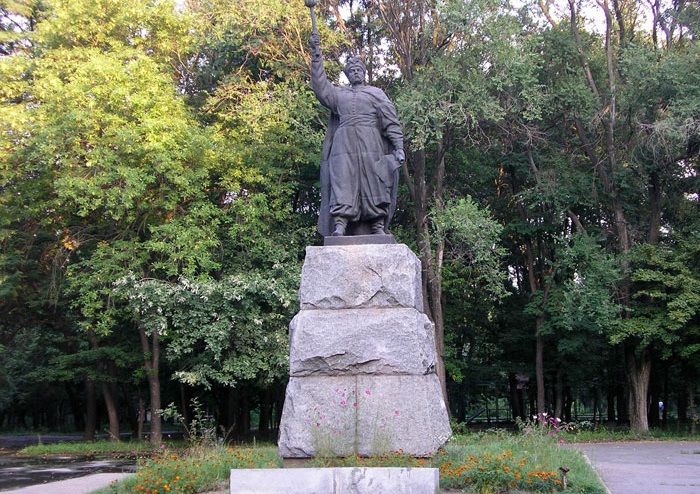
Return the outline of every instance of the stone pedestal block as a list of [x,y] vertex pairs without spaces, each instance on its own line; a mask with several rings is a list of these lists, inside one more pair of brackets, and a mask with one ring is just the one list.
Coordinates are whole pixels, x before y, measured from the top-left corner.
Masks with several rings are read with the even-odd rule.
[[422,311],[422,289],[420,261],[405,245],[390,244],[309,247],[303,268],[300,292],[301,310],[290,324],[290,375],[280,427],[279,452],[283,458],[307,458],[322,455],[345,456],[355,454],[370,456],[399,451],[415,457],[431,457],[447,440],[451,433],[448,416],[435,370],[436,356],[433,325]]
[[439,471],[435,468],[357,468],[303,468],[281,469],[231,469],[230,479],[230,494],[402,494],[439,494]]
[[312,247],[306,248],[306,257],[302,271],[300,294],[301,309],[342,309],[368,307],[374,308],[391,307],[413,307],[422,313],[423,309],[420,261],[405,244],[386,244],[384,245],[367,245]]
[[321,455],[342,456],[357,454],[364,456],[373,456],[401,450],[406,454],[417,457],[430,457],[446,442],[451,433],[437,375],[432,373],[425,375],[400,375],[291,377],[288,386],[280,430],[279,449],[281,456],[287,458],[303,458]]
[[435,358],[434,327],[426,315],[412,308],[391,309],[301,310],[290,325],[290,376],[368,374],[426,374],[435,370]]

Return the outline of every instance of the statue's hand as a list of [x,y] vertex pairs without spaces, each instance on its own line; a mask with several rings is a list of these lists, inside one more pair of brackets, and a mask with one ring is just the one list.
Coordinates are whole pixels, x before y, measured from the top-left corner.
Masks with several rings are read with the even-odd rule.
[[396,159],[401,163],[403,163],[405,160],[405,154],[403,149],[397,149],[393,151],[393,153]]

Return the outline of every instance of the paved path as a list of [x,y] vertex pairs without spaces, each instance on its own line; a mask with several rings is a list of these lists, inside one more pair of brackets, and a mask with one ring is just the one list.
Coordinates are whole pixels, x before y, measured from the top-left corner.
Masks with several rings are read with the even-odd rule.
[[111,459],[97,460],[76,459],[68,457],[64,458],[58,458],[42,459],[0,455],[0,491],[16,490],[34,485],[45,485],[64,480],[83,477],[93,474],[130,473],[135,471],[135,461],[129,460],[115,460]]
[[132,474],[118,473],[101,473],[89,475],[83,477],[64,480],[55,482],[45,483],[8,491],[2,491],[3,494],[87,494],[101,488],[108,486],[109,484],[123,479]]
[[583,452],[588,457],[608,488],[611,494],[700,494],[700,442],[692,441],[661,441],[657,442],[631,442],[609,443],[575,444],[573,447]]

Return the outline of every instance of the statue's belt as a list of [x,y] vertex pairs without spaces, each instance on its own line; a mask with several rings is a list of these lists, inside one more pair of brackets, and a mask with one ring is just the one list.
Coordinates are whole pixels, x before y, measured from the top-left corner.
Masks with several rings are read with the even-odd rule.
[[340,116],[338,128],[349,127],[370,127],[377,128],[377,118],[373,115],[353,115],[349,116]]

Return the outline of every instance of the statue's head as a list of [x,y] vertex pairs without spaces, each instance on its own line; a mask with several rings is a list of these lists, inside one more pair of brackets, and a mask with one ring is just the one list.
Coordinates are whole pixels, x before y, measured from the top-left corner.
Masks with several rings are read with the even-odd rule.
[[347,61],[343,71],[348,79],[351,85],[361,84],[364,82],[366,73],[366,67],[364,63],[360,58],[356,56],[351,56]]

